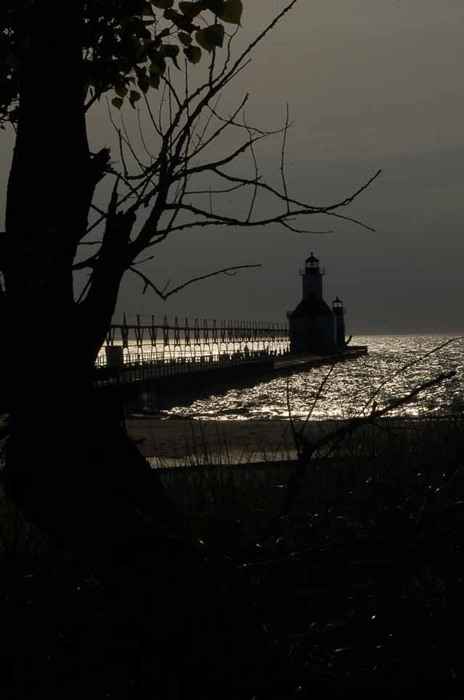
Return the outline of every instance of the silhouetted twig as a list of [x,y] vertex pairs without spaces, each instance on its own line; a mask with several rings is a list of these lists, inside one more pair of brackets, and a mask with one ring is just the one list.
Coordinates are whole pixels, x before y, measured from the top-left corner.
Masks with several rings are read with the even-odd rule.
[[261,264],[249,264],[225,268],[208,274],[193,278],[186,282],[178,286],[166,293],[166,286],[162,291],[144,274],[132,266],[129,269],[143,280],[145,284],[142,293],[145,293],[148,288],[151,288],[158,296],[164,300],[193,283],[200,281],[223,274],[228,275],[234,275],[239,270],[243,269],[261,267]]
[[285,520],[289,514],[299,491],[300,485],[306,475],[311,460],[315,452],[328,445],[339,444],[345,438],[366,425],[373,424],[388,413],[413,401],[423,392],[440,384],[456,375],[455,371],[443,373],[434,378],[423,383],[411,391],[405,396],[391,401],[384,408],[373,410],[369,416],[353,418],[345,425],[314,442],[309,441],[304,435],[299,434],[298,441],[302,446],[301,453],[304,457],[297,460],[295,470],[288,482],[280,511],[276,519],[273,529]]

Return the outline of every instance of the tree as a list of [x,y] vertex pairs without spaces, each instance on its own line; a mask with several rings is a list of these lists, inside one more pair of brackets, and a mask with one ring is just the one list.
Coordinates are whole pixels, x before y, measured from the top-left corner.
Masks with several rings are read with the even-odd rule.
[[[146,568],[150,552],[156,551],[157,561],[169,561],[174,570],[198,560],[191,542],[171,538],[182,527],[160,484],[123,429],[119,417],[93,390],[93,366],[114,312],[121,280],[128,271],[141,277],[143,284],[163,298],[177,290],[162,289],[138,269],[140,257],[174,231],[199,226],[255,226],[275,222],[295,232],[295,217],[317,214],[346,218],[337,211],[351,202],[366,186],[331,207],[315,207],[288,197],[282,160],[282,192],[262,182],[257,167],[250,178],[229,173],[226,167],[247,151],[254,159],[254,144],[269,134],[240,120],[247,96],[230,116],[220,115],[215,99],[244,68],[255,46],[297,2],[292,0],[236,60],[232,56],[232,40],[242,18],[242,0],[196,0],[188,3],[171,0],[76,0],[66,5],[65,26],[58,26],[64,5],[56,0],[12,0],[2,5],[0,54],[1,118],[15,127],[16,141],[8,188],[5,234],[0,237],[2,283],[0,299],[3,326],[11,340],[2,363],[5,403],[10,415],[11,431],[6,450],[5,483],[28,517],[46,528],[57,539],[80,552],[105,584],[150,596],[153,580]],[[106,147],[92,154],[87,141],[86,114],[107,92],[116,111],[127,102],[136,110],[144,102],[158,140],[156,151],[149,145],[144,162],[123,131],[119,130],[121,168],[116,168]],[[242,216],[225,214],[200,202],[240,188],[251,188],[251,208]],[[208,150],[229,128],[244,134],[243,141],[223,158],[207,158]],[[282,212],[267,219],[254,218],[254,200],[260,190],[282,203]],[[94,212],[95,188],[106,178],[113,178],[112,193],[107,209]],[[206,173],[224,185],[197,191],[190,183]],[[73,275],[82,270],[90,271],[84,290],[76,296]],[[192,72],[204,70],[204,80],[192,87]],[[88,243],[96,245],[89,256],[82,255]],[[153,93],[158,104],[156,112],[149,106]],[[101,231],[101,241],[96,243],[91,234]],[[160,586],[166,591],[170,576]],[[289,125],[287,121],[282,131],[284,139]],[[174,73],[182,78],[180,89]],[[130,162],[139,170],[131,173]],[[47,344],[34,340],[46,337]]]

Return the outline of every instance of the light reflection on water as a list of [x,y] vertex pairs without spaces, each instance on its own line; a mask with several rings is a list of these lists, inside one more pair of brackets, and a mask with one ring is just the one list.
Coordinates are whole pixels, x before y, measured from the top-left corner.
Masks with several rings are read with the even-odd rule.
[[[455,335],[393,335],[371,336],[365,335],[353,337],[352,345],[369,345],[368,355],[335,366],[314,407],[311,418],[316,420],[349,418],[359,413],[382,383],[388,378],[388,382],[375,396],[377,407],[381,408],[393,399],[402,397],[419,385],[445,372],[456,371],[455,377],[422,393],[416,401],[389,414],[415,416],[433,413],[442,414],[464,408],[464,337]],[[192,405],[174,408],[167,413],[179,416],[226,420],[288,419],[289,413],[287,402],[287,378],[281,377],[258,384],[251,388],[237,388],[204,400],[197,400]],[[291,375],[288,381],[290,408],[293,417],[304,419],[314,401],[329,367],[317,367],[307,372]],[[419,358],[450,339],[455,341],[394,377],[404,365]]]

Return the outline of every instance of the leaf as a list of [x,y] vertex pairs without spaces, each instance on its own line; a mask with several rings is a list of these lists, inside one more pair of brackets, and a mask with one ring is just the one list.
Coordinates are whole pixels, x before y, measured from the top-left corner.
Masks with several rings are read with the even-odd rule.
[[179,65],[177,61],[177,55],[179,54],[180,48],[175,45],[166,44],[161,47],[160,51],[162,55],[166,58],[171,58],[175,66],[179,69]]
[[166,62],[164,56],[160,53],[162,52],[154,51],[150,53],[151,62],[149,68],[150,73],[155,74],[159,76],[163,76],[166,68]]
[[176,59],[178,55],[180,50],[178,46],[170,44],[166,44],[161,47],[160,52],[165,58],[167,58]]
[[218,16],[222,21],[233,24],[240,25],[240,23],[243,11],[243,4],[242,0],[225,0],[224,6],[222,10],[218,15]]
[[189,18],[182,14],[172,9],[168,9],[164,13],[165,18],[172,21],[178,28],[183,30],[187,32],[191,32],[196,28],[191,22]]
[[160,85],[160,78],[159,76],[155,74],[151,74],[148,79],[149,83],[152,88],[158,89]]
[[126,84],[122,83],[115,86],[115,92],[119,97],[123,99],[127,94],[128,92],[128,88],[124,85]]
[[161,40],[170,35],[171,31],[169,28],[167,28],[163,30],[158,34],[157,35],[157,39]]
[[224,27],[220,24],[215,24],[197,31],[195,35],[196,41],[201,47],[210,52],[216,48],[220,48],[223,46],[224,36]]
[[122,106],[124,101],[123,99],[119,97],[116,97],[111,100],[111,101],[114,107],[115,107],[120,110]]
[[190,20],[194,18],[199,15],[202,10],[201,4],[196,2],[179,2],[179,8],[184,15]]
[[155,74],[151,74],[148,79],[149,85],[153,88],[158,89],[160,84],[160,78],[159,76]]
[[225,0],[203,0],[202,4],[203,4],[205,8],[209,10],[217,16],[219,16],[222,11],[224,7]]
[[9,110],[11,111],[8,114],[9,121],[13,123],[17,121],[19,117],[19,108],[17,107],[13,108],[15,109]]
[[135,103],[141,99],[141,96],[139,92],[134,90],[130,90],[129,96],[129,100],[132,107],[134,107]]
[[202,53],[200,48],[196,46],[191,45],[185,49],[184,48],[184,53],[189,62],[193,64],[197,64],[201,59]]
[[240,25],[240,22],[243,11],[243,4],[242,0],[203,0],[204,6],[224,22]]
[[150,86],[150,82],[147,78],[143,77],[144,78],[140,78],[137,82],[137,84],[140,90],[145,94],[147,93]]
[[152,4],[156,7],[164,10],[172,8],[173,4],[174,4],[174,0],[151,0]]
[[185,46],[189,46],[191,44],[192,40],[191,36],[188,33],[184,32],[179,32],[177,36],[178,36],[179,41]]
[[167,9],[164,13],[164,17],[169,20],[174,21],[175,21],[178,16],[182,16],[177,11],[173,9]]

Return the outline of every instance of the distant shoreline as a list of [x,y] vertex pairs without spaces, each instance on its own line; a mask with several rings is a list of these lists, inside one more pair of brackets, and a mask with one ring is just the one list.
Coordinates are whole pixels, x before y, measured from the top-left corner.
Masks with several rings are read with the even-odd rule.
[[[296,455],[290,420],[231,420],[163,419],[156,417],[132,417],[125,420],[129,435],[137,442],[144,456],[160,461],[167,460],[171,463],[178,460],[181,465],[211,456],[216,460],[219,456],[224,463],[266,461],[289,459],[295,459]],[[345,422],[340,420],[325,420],[323,421],[310,421],[305,428],[305,432],[310,432],[313,439],[321,436]],[[405,416],[382,419],[391,421],[399,425],[412,424],[421,424],[428,418],[413,418]],[[299,428],[303,422],[295,420],[295,428]]]

